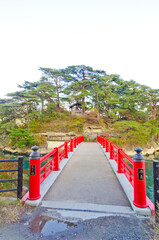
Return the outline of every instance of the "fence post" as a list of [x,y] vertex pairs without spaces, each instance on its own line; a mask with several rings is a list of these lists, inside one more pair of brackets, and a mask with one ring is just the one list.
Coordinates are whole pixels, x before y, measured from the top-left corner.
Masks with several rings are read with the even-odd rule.
[[18,183],[17,194],[17,198],[21,199],[22,198],[22,194],[23,180],[23,157],[21,156],[19,157],[18,158]]
[[105,138],[101,137],[102,141],[101,145],[102,143],[102,148],[103,146],[103,139]]
[[30,155],[29,173],[29,200],[36,200],[40,198],[41,197],[40,192],[40,155],[38,151],[39,147],[35,145],[35,146],[32,147],[33,152]]
[[106,139],[106,152],[109,152],[109,146],[108,139]]
[[112,142],[110,142],[110,160],[113,160],[114,158],[113,149]]
[[106,139],[104,137],[103,139],[103,148],[105,148],[106,143]]
[[74,148],[76,148],[76,136],[74,139]]
[[76,140],[76,144],[78,147],[79,141],[79,137],[77,135]]
[[154,184],[154,197],[155,213],[155,219],[158,223],[159,221],[159,161],[155,160],[153,162],[153,178],[154,182],[153,180]]
[[65,150],[65,158],[68,158],[68,142],[65,142],[64,150],[65,148],[64,152]]
[[71,139],[70,142],[70,152],[73,152],[73,139]]
[[133,157],[133,161],[134,179],[134,199],[133,204],[137,207],[141,208],[145,208],[147,207],[146,194],[146,182],[145,165],[145,160],[141,152],[143,149],[139,147],[138,147],[136,148],[135,149],[136,153]]
[[118,148],[118,152],[117,163],[118,170],[116,171],[119,173],[123,173],[121,165],[122,163],[122,157],[121,153],[122,149],[120,148]]
[[59,165],[59,149],[57,147],[53,149],[55,149],[54,159],[55,157],[54,162],[54,166],[53,171],[59,171],[60,170]]

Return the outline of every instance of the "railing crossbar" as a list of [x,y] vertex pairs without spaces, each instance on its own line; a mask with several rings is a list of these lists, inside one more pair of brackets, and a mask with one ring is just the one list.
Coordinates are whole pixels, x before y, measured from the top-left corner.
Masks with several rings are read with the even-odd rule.
[[18,171],[18,169],[7,169],[3,170],[5,169],[2,170],[1,168],[0,172],[11,172]]
[[12,189],[8,189],[0,190],[0,192],[4,192],[17,191],[18,189],[19,188],[16,188]]
[[0,160],[0,162],[18,162],[18,160],[16,159],[8,159],[4,160]]
[[133,161],[131,157],[128,156],[125,152],[121,151],[121,155],[124,157],[133,165]]
[[54,150],[44,156],[40,158],[40,163],[41,163],[51,156],[55,154],[56,151]]
[[123,160],[122,161],[126,168],[130,169],[128,170],[131,171],[133,174],[133,169]]
[[18,178],[14,178],[16,179],[1,179],[0,182],[5,182],[18,181]]
[[45,168],[53,161],[54,161],[54,158],[53,158],[43,166],[40,168],[40,172]]
[[120,149],[113,143],[112,142],[112,146],[117,150]]

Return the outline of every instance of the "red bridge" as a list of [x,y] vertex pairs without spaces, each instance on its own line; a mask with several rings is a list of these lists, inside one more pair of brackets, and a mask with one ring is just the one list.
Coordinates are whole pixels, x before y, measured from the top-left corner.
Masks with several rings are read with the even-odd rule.
[[27,201],[27,203],[36,206],[40,204],[44,207],[51,208],[61,211],[65,214],[71,211],[71,214],[79,215],[82,212],[88,212],[95,215],[103,216],[107,214],[129,214],[154,215],[154,205],[146,195],[145,161],[140,153],[142,149],[138,148],[136,149],[137,153],[132,160],[121,148],[119,148],[107,139],[100,136],[97,137],[97,143],[83,143],[83,136],[79,136],[65,143],[51,152],[40,158],[37,145],[33,147],[33,152],[30,156],[29,181],[29,192],[23,197],[22,201]]

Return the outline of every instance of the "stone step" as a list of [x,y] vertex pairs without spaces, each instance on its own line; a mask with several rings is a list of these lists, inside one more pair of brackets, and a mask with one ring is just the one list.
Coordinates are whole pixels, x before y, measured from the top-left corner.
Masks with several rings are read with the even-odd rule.
[[45,201],[47,200],[43,201],[42,200],[41,207],[42,207],[54,209],[58,210],[71,211],[79,212],[96,213],[101,214],[105,216],[105,214],[112,215],[133,215],[135,214],[133,210],[129,207],[125,206],[105,205],[95,204],[89,203],[85,203],[69,202],[49,201]]

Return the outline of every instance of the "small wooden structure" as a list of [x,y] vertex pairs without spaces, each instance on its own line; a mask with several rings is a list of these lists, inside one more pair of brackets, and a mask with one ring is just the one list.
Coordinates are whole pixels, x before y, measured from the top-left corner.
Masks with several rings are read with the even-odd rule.
[[73,104],[69,107],[71,110],[71,115],[81,115],[82,113],[82,103],[78,102],[77,102]]

